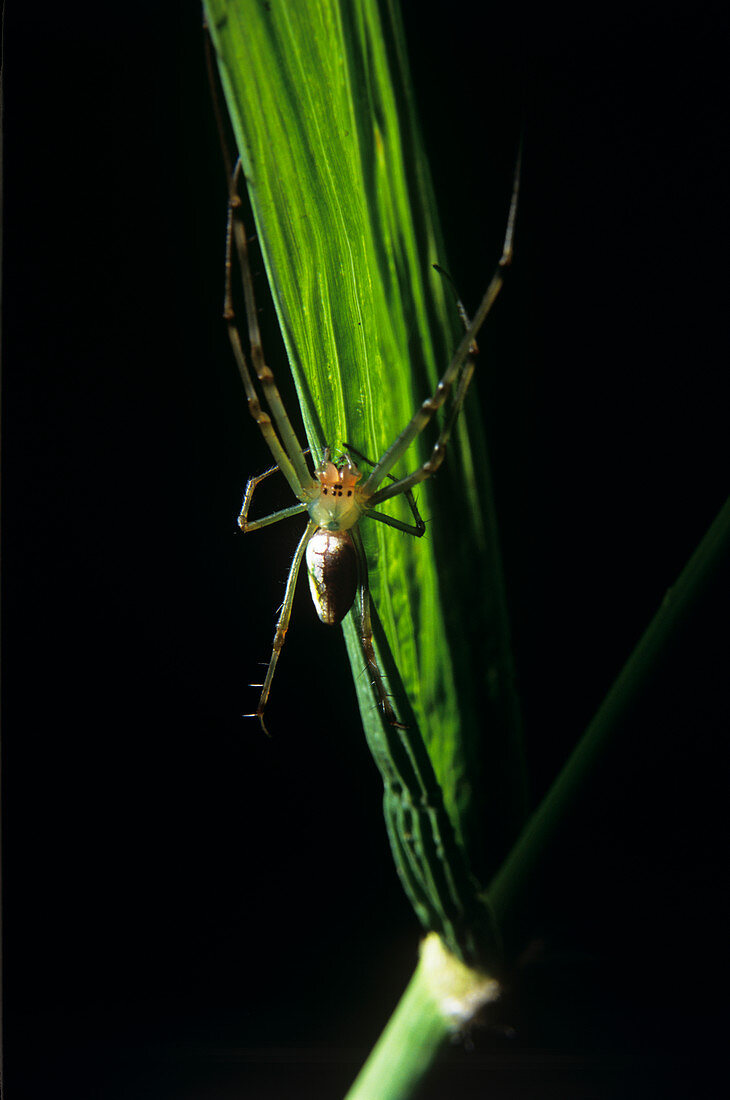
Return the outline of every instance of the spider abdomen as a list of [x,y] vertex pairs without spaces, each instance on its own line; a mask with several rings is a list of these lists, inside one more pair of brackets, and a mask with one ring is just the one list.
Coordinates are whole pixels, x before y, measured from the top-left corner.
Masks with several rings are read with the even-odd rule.
[[329,625],[338,625],[342,621],[354,602],[358,584],[358,558],[353,539],[347,531],[329,531],[319,527],[310,540],[306,549],[306,561],[312,598],[320,620]]

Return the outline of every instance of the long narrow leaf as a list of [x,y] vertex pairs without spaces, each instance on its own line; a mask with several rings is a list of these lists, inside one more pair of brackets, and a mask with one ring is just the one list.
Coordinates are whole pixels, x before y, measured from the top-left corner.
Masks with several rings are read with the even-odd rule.
[[[210,0],[205,5],[228,105],[242,159],[261,246],[298,393],[309,443],[315,454],[350,443],[372,458],[382,455],[441,376],[461,335],[452,292],[431,265],[446,262],[410,94],[403,36],[395,4],[368,0],[321,0],[305,4]],[[488,776],[504,810],[504,835],[491,839],[489,864],[495,867],[524,812],[518,712],[515,700],[503,587],[483,440],[472,415],[460,422],[443,469],[434,485],[426,483],[418,502],[429,526],[422,541],[368,520],[361,524],[374,603],[382,626],[375,639],[397,710],[409,727],[401,749],[408,757],[425,743],[437,787],[425,775],[426,790],[440,792],[458,843],[476,865],[484,793],[480,763],[484,744],[506,746],[501,773]],[[376,760],[388,758],[392,739],[373,703],[354,623],[348,620],[345,631],[365,728]],[[438,432],[434,424],[393,473],[408,473],[426,458]],[[408,816],[425,792],[418,784],[404,792],[401,776],[390,785],[406,798],[398,813]],[[406,520],[402,499],[384,507]],[[400,872],[413,899],[408,866],[401,862]],[[496,257],[485,260],[485,287]],[[392,833],[391,840],[397,860],[402,847]]]

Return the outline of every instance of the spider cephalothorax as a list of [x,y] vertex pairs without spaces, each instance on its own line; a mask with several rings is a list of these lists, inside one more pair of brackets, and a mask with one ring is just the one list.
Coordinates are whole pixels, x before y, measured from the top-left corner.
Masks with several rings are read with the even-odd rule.
[[332,532],[348,530],[357,523],[366,507],[366,501],[358,483],[363,476],[348,454],[344,453],[338,460],[332,461],[327,447],[322,460],[315,469],[316,479],[313,484],[313,491],[316,495],[307,506],[310,517],[320,527]]

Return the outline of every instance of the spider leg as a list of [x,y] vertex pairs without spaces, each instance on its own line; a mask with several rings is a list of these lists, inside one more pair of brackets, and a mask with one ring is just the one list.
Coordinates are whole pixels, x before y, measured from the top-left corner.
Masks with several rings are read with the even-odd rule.
[[434,474],[442,464],[453,428],[460,411],[475,369],[476,360],[474,355],[470,355],[458,383],[451,409],[428,460],[414,472],[396,481],[375,493],[370,499],[369,506],[380,503],[401,493],[408,495],[412,493],[413,487]]
[[396,529],[419,538],[425,534],[426,530],[426,525],[419,513],[412,494],[410,491],[406,491],[405,495],[415,515],[416,523],[413,525],[372,509],[368,509],[362,514],[366,517],[383,523]]
[[283,509],[256,520],[250,521],[241,513],[238,518],[238,523],[240,528],[243,533],[247,533],[276,523],[302,513],[307,510],[307,504],[302,502]]
[[243,717],[258,717],[264,732],[269,735],[263,717],[268,700],[275,671],[279,656],[284,644],[286,634],[290,621],[296,584],[301,564],[307,545],[317,528],[317,524],[310,520],[298,545],[293,558],[287,579],[284,599],[276,626],[272,652],[256,712]]
[[467,365],[462,375],[454,404],[456,411],[448,420],[446,427],[439,437],[429,460],[419,471],[377,492],[378,487],[392,467],[426,426],[447,398],[462,367],[471,355],[476,336],[490,311],[503,284],[505,272],[512,260],[514,229],[519,191],[521,156],[520,151],[516,167],[502,254],[485,294],[450,363],[432,395],[424,401],[409,423],[381,458],[362,487],[363,494],[372,494],[369,504],[379,503],[406,490],[430,475],[442,463],[444,450],[473,373],[474,365]]
[[[265,362],[258,319],[248,252],[248,239],[241,216],[242,201],[237,191],[238,180],[241,174],[240,158],[229,180],[229,200],[226,242],[224,315],[232,348],[248,400],[249,411],[259,427],[276,462],[298,498],[303,499],[305,489],[311,484],[312,478],[303,456],[303,451],[286,411],[271,370]],[[233,243],[236,247],[242,279],[251,354],[255,371],[276,424],[276,430],[270,416],[261,407],[247,363],[236,324],[231,287]]]
[[[384,523],[406,533],[412,534],[416,537],[422,537],[426,530],[426,526],[420,514],[412,491],[406,489],[404,496],[414,518],[414,525],[409,524],[368,508],[364,513],[367,517]],[[345,447],[359,459],[374,467],[376,464],[351,444],[345,441]],[[393,475],[387,474],[388,478],[393,482],[397,480]]]
[[[205,33],[205,56],[214,112],[225,168],[229,199],[226,231],[224,315],[234,356],[245,389],[250,413],[258,425],[275,460],[296,496],[303,500],[303,489],[310,484],[311,478],[304,462],[296,436],[292,428],[270,371],[264,362],[248,254],[246,233],[240,216],[241,198],[238,192],[238,182],[242,172],[241,160],[237,158],[233,167],[215,64],[211,47],[210,34]],[[232,274],[232,246],[234,237],[240,263],[252,356],[255,366],[284,442],[283,447],[267,413],[262,410],[252,381],[236,324],[231,288]]]
[[360,641],[367,664],[367,670],[378,698],[379,704],[386,720],[392,726],[402,729],[406,728],[397,718],[389,697],[374,651],[367,566],[367,562],[361,537],[357,527],[353,527],[350,531],[358,553],[360,570],[359,597]]
[[238,525],[243,533],[264,527],[301,513],[306,510],[307,505],[303,502],[278,511],[262,518],[254,520],[248,520],[248,513],[253,495],[256,488],[260,483],[273,474],[279,471],[279,466],[274,466],[260,474],[250,477],[247,483],[242,506],[238,519]]

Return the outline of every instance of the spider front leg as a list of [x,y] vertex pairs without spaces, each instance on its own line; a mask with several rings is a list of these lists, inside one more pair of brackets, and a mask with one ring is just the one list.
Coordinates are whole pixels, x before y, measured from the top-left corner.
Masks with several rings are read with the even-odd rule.
[[[473,345],[474,351],[469,354],[460,378],[451,408],[429,458],[422,466],[411,474],[396,481],[374,494],[370,501],[370,506],[380,503],[402,493],[407,497],[415,486],[433,475],[442,465],[453,428],[462,406],[475,369],[477,345]],[[376,513],[369,514],[382,518]]]
[[[477,310],[432,396],[425,400],[402,432],[384,454],[362,487],[363,493],[369,497],[369,505],[373,506],[410,489],[433,474],[441,465],[452,429],[465,398],[475,367],[474,351],[477,334],[492,308],[504,282],[505,273],[512,261],[514,229],[519,193],[521,158],[521,152],[517,161],[502,253],[492,278]],[[377,489],[388,473],[445,402],[455,382],[457,386],[452,407],[428,461],[413,473],[397,480],[383,489]]]
[[[242,202],[237,186],[242,173],[240,158],[229,178],[229,199],[226,235],[224,315],[226,321],[232,350],[245,389],[250,413],[257,424],[275,460],[296,496],[302,501],[312,480],[304,458],[304,452],[290,421],[271,370],[265,362],[248,253],[248,239],[241,214]],[[243,288],[251,357],[256,374],[271,412],[271,416],[262,408],[249,369],[236,322],[232,289],[232,252],[234,243],[237,252]]]

